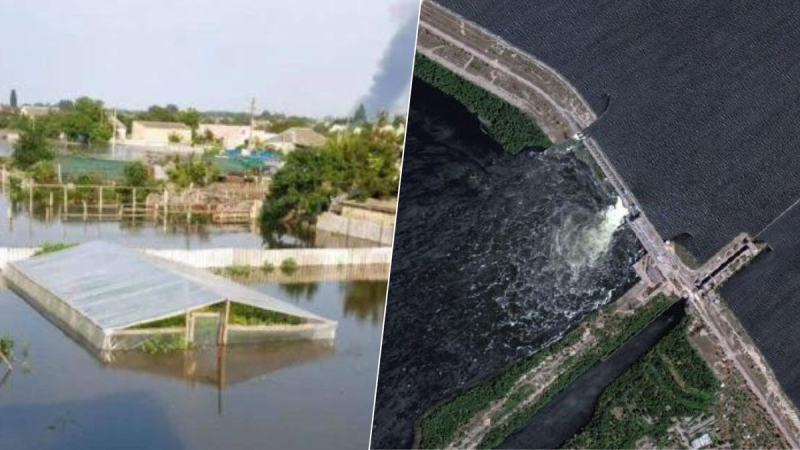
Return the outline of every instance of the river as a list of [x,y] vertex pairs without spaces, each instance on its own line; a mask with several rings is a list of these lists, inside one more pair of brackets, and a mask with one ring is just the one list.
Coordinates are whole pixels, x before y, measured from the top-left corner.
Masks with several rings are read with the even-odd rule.
[[10,290],[0,291],[0,335],[7,334],[16,340],[16,369],[5,380],[0,372],[0,447],[14,449],[148,449],[291,448],[364,448],[368,442],[385,298],[386,282],[363,282],[359,281],[280,285],[259,283],[251,287],[298,305],[310,311],[339,322],[335,344],[302,342],[228,347],[223,365],[218,363],[216,350],[150,356],[139,352],[121,353],[110,365],[103,365],[34,310]]
[[414,423],[427,408],[537,350],[581,321],[586,315],[620,295],[636,278],[631,266],[641,251],[633,233],[622,225],[626,212],[619,201],[596,182],[590,167],[578,160],[568,148],[545,152],[529,149],[516,156],[508,156],[481,130],[479,121],[460,104],[424,83],[414,79],[403,170],[372,443],[377,448],[412,446]]

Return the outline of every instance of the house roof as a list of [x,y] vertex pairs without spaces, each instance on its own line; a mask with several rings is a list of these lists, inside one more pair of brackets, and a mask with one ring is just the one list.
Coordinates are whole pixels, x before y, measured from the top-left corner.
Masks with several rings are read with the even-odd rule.
[[191,131],[191,128],[184,124],[179,122],[168,122],[146,121],[134,121],[132,125],[140,125],[149,128],[172,129]]
[[282,142],[291,143],[299,146],[312,147],[319,147],[325,144],[326,138],[312,129],[304,127],[292,127],[282,132],[270,139],[270,142]]
[[93,241],[76,247],[15,262],[10,264],[31,281],[58,298],[104,330],[120,329],[177,315],[189,310],[214,304],[227,300],[289,315],[322,322],[330,321],[291,304],[208,272],[104,241]]

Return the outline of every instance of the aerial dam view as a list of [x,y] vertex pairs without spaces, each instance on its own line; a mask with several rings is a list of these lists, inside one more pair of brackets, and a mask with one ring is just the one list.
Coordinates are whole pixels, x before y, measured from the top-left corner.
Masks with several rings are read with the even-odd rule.
[[[712,444],[708,434],[726,435],[732,447],[800,447],[800,346],[793,330],[800,319],[799,184],[800,154],[796,153],[800,65],[793,49],[800,36],[800,12],[786,1],[754,9],[742,2],[693,4],[677,1],[653,3],[542,2],[532,8],[516,3],[441,0],[422,4],[404,176],[399,215],[373,431],[373,447],[482,447],[635,446],[704,447]],[[625,415],[610,395],[638,372],[678,357],[683,344],[702,369],[723,382],[703,382],[719,399],[733,384],[748,399],[742,408],[758,411],[741,422],[762,424],[745,438],[761,433],[771,441],[739,441],[720,416],[687,414],[669,429],[677,441],[655,439],[610,443],[593,435],[605,419],[600,410],[606,406],[618,420]],[[581,355],[587,333],[603,337],[603,323],[622,317],[665,317],[666,297],[686,299],[687,317],[623,369],[586,402],[591,413],[553,442],[541,432],[549,414],[581,395],[572,391],[612,358],[625,359],[626,345],[615,345],[616,353],[603,353],[589,371],[571,368],[561,355]],[[556,146],[544,152],[535,146],[521,149],[512,162],[492,151],[491,124],[451,105],[436,91],[445,75],[419,75],[431,62],[528,114]],[[514,211],[526,221],[543,214],[558,231],[569,221],[553,220],[553,209],[574,214],[575,200],[563,197],[565,187],[598,199],[586,212],[575,235],[598,236],[597,229],[611,230],[589,265],[572,265],[573,277],[552,273],[533,281],[524,271],[540,274],[570,248],[586,256],[586,247],[556,239],[560,232],[516,227]],[[581,188],[545,181],[571,164],[578,179],[598,177]],[[421,241],[427,232],[448,236],[433,248],[412,252],[397,243]],[[399,316],[408,324],[419,320],[415,346],[399,345]],[[426,170],[439,172],[439,182],[422,191],[421,178]],[[517,195],[554,198],[553,204],[512,202]],[[473,213],[483,220],[478,232],[457,224]],[[533,174],[490,178],[505,165]],[[503,255],[493,255],[486,248],[503,239],[512,243]],[[469,286],[458,287],[450,270],[471,273]],[[624,220],[603,226],[617,200]],[[505,203],[506,220],[492,219],[492,203]],[[471,189],[482,200],[456,199]],[[422,308],[429,312],[424,319],[409,317]],[[716,431],[702,431],[705,422],[716,422]],[[637,260],[636,273],[623,270]],[[501,290],[513,285],[514,296]],[[571,295],[557,297],[562,288]]]

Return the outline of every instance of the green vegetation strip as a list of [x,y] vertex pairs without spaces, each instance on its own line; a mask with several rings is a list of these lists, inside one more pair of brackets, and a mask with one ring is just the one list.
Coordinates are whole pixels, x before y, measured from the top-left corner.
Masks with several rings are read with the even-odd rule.
[[[484,410],[493,402],[503,398],[520,377],[537,367],[547,357],[558,353],[579,341],[586,327],[579,326],[568,333],[558,342],[515,364],[500,374],[439,405],[424,415],[420,422],[421,448],[443,448],[455,438],[459,430],[478,413]],[[597,344],[584,354],[571,358],[570,363],[561,377],[548,388],[538,401],[514,413],[509,420],[492,429],[481,443],[480,448],[488,448],[497,446],[510,434],[525,423],[543,406],[596,363],[610,354],[676,301],[676,298],[658,295],[651,299],[633,315],[628,317],[620,317],[609,313],[602,328],[591,328],[597,340]],[[525,398],[508,399],[513,405],[518,404]],[[595,317],[589,317],[583,323],[592,323]],[[614,305],[605,306],[603,312],[609,311]]]
[[508,153],[515,154],[528,146],[534,146],[544,148],[550,147],[552,143],[535,122],[532,117],[495,95],[475,85],[421,54],[417,53],[415,57],[414,75],[424,81],[456,99],[479,117],[488,132]]
[[[303,319],[297,317],[258,308],[247,305],[235,303],[231,303],[230,317],[229,322],[232,325],[247,325],[251,326],[266,325],[298,325],[304,323]],[[205,308],[205,310],[217,312],[222,311],[225,306],[224,302]]]
[[57,242],[46,242],[42,244],[41,248],[34,253],[33,256],[37,256],[56,252],[74,247],[78,245],[77,243]]
[[713,373],[688,340],[686,333],[688,318],[684,318],[682,323],[661,340],[651,351],[604,390],[590,422],[569,442],[565,444],[565,448],[635,448],[642,438],[648,437],[657,448],[677,448],[680,444],[668,430],[674,418],[693,417],[710,412],[719,383]]

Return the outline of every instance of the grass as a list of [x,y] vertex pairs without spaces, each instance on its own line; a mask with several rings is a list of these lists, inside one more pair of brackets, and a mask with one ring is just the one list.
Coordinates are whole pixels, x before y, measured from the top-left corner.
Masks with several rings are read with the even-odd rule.
[[679,444],[668,430],[676,418],[693,417],[710,412],[719,383],[713,373],[688,340],[686,335],[689,318],[684,318],[681,324],[674,329],[640,360],[604,390],[589,423],[564,446],[568,448],[634,448],[641,439],[647,437],[659,448],[674,448]]
[[75,243],[59,242],[46,242],[42,244],[41,248],[34,253],[33,256],[37,256],[45,254],[49,254],[74,247],[80,244]]
[[[473,417],[492,403],[505,397],[520,377],[536,367],[546,358],[567,348],[580,340],[586,327],[580,325],[568,333],[559,341],[527,358],[512,365],[506,370],[428,411],[418,423],[421,435],[420,448],[443,448],[455,438],[459,430]],[[632,316],[622,317],[609,314],[602,328],[592,327],[592,331],[598,343],[588,351],[569,359],[571,363],[566,366],[563,375],[554,382],[536,402],[513,413],[509,420],[491,429],[479,446],[488,449],[497,446],[510,434],[529,420],[541,407],[599,361],[611,353],[677,300],[673,297],[658,295],[651,299]],[[524,398],[510,399],[511,406],[519,404]],[[604,313],[615,306],[611,304],[604,307]],[[586,319],[585,324],[592,323],[594,316]]]
[[499,97],[475,85],[421,54],[417,53],[415,59],[414,76],[424,81],[460,102],[472,112],[478,115],[486,130],[508,153],[515,154],[529,146],[544,148],[550,147],[552,143],[531,116],[518,109]]

